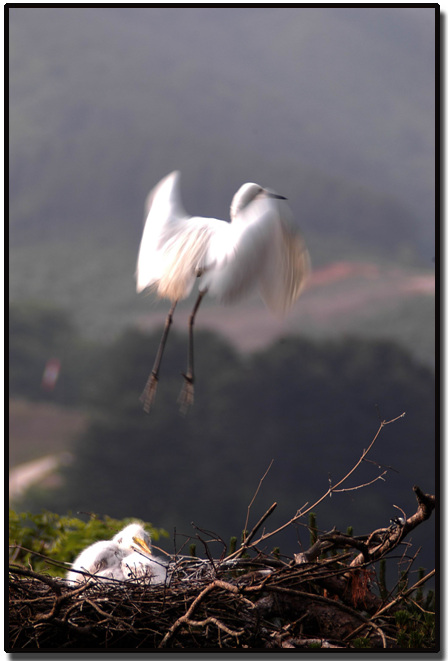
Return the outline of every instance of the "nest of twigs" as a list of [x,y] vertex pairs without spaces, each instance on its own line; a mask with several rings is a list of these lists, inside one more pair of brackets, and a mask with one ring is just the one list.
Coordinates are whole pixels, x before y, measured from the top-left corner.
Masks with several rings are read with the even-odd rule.
[[209,555],[204,559],[181,556],[171,556],[166,584],[152,586],[139,579],[127,581],[90,581],[78,587],[70,587],[64,579],[56,579],[16,565],[10,566],[10,651],[38,649],[205,649],[352,648],[360,645],[381,649],[399,647],[395,614],[434,572],[430,572],[409,588],[407,583],[400,591],[385,595],[376,589],[374,563],[399,545],[410,530],[430,516],[435,504],[435,498],[414,487],[418,503],[417,512],[402,523],[383,528],[361,537],[353,537],[334,530],[319,537],[308,550],[289,559],[263,554],[249,541],[234,553],[216,560]]
[[[430,517],[435,507],[435,497],[414,486],[418,510],[408,518],[405,513],[389,526],[356,538],[334,530],[318,537],[309,549],[290,558],[264,554],[260,550],[268,539],[297,522],[333,493],[361,488],[383,478],[387,471],[377,464],[383,472],[366,484],[344,488],[344,484],[366,457],[384,426],[398,419],[382,421],[376,435],[349,472],[311,505],[307,504],[277,530],[259,532],[277,505],[272,505],[245,538],[238,549],[215,560],[203,539],[207,559],[201,559],[176,555],[170,557],[166,584],[150,586],[142,579],[123,582],[90,580],[79,587],[72,587],[63,579],[55,579],[15,564],[10,566],[10,603],[8,651],[64,649],[81,650],[212,649],[347,648],[353,647],[402,648],[403,637],[397,630],[397,610],[410,607],[416,608],[421,616],[434,619],[434,614],[413,600],[413,595],[436,571],[430,571],[409,588],[407,579],[389,594],[382,584],[376,589],[375,564],[404,542],[405,537],[417,526]],[[407,647],[418,647],[422,641],[413,643],[410,635]],[[248,510],[247,523],[250,509],[265,476],[263,476]]]
[[[347,570],[345,553],[341,558],[303,564],[287,564],[269,557],[217,562],[183,559],[174,562],[174,568],[166,585],[150,587],[141,581],[93,583],[76,588],[68,587],[64,580],[35,574],[29,570],[11,567],[10,587],[11,599],[10,622],[11,649],[64,649],[231,648],[256,648],[307,647],[318,642],[325,647],[349,647],[353,632],[370,632],[374,646],[382,646],[381,636],[364,612],[377,609],[380,601],[369,589],[369,571],[357,568],[357,593],[350,591],[344,575]],[[382,634],[392,641],[395,633],[392,629]]]

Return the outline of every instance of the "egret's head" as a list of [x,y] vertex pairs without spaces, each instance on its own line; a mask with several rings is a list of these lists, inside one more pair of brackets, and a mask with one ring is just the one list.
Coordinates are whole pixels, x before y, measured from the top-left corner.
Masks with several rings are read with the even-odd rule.
[[276,199],[288,199],[268,189],[264,188],[257,184],[249,182],[242,185],[233,197],[230,210],[231,220],[235,220],[239,213],[248,208],[250,204],[256,200],[273,198]]
[[149,534],[145,530],[141,524],[137,523],[131,523],[114,536],[113,540],[125,549],[130,549],[140,551],[147,555],[152,555],[151,546],[151,539]]

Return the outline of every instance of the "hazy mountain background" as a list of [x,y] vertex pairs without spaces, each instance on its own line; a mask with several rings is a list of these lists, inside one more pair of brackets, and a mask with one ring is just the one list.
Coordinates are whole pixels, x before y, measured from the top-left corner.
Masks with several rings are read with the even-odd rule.
[[[369,340],[392,340],[431,370],[435,364],[435,10],[431,8],[270,8],[130,8],[16,7],[9,10],[10,298],[21,311],[21,346],[11,359],[15,398],[33,398],[27,376],[30,364],[43,366],[55,347],[50,339],[44,349],[50,321],[40,325],[33,310],[54,306],[67,315],[84,342],[84,360],[91,356],[89,342],[106,345],[132,324],[149,331],[161,324],[168,305],[135,295],[134,269],[143,222],[143,203],[150,188],[172,169],[181,169],[184,206],[190,213],[227,219],[231,198],[243,181],[257,181],[287,196],[292,210],[299,217],[311,254],[314,272],[308,288],[286,321],[273,320],[257,300],[225,309],[208,300],[197,323],[222,334],[243,352],[266,349],[280,336],[292,333],[323,340],[360,336]],[[30,425],[20,442],[47,447],[45,433]],[[83,411],[93,405],[89,398],[72,396],[68,405]],[[416,461],[426,445],[434,446],[434,432],[414,446]],[[184,330],[190,302],[181,306],[175,323]],[[390,395],[391,415],[402,412]],[[372,426],[378,416],[370,400]],[[322,437],[322,454],[332,441]],[[257,466],[251,483],[260,478]]]
[[135,296],[133,274],[142,225],[143,203],[148,190],[170,170],[181,169],[184,205],[191,213],[226,218],[232,195],[243,181],[254,180],[284,193],[301,221],[315,265],[356,257],[433,268],[434,246],[434,9],[411,9],[135,8],[17,8],[10,10],[10,185],[11,297],[44,297],[71,308],[80,319],[85,332],[111,333],[145,311],[148,304]]

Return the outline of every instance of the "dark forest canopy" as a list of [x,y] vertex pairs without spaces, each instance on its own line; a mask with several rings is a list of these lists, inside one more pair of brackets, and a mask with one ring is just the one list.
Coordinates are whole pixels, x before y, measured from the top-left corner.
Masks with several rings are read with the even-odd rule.
[[[42,351],[38,349],[39,340],[48,349],[49,334],[35,334],[34,354],[25,334],[11,334],[11,393],[16,396],[49,397],[66,405],[87,407],[91,414],[91,424],[72,449],[75,461],[64,470],[65,484],[56,491],[32,493],[23,506],[35,511],[42,507],[62,513],[84,511],[117,517],[136,516],[171,531],[192,534],[191,522],[226,536],[241,534],[247,507],[263,474],[273,459],[273,464],[253,509],[254,518],[276,500],[280,517],[287,517],[346,472],[373,438],[381,419],[389,419],[406,412],[406,416],[383,430],[371,459],[390,468],[385,480],[352,494],[339,494],[328,500],[320,517],[321,528],[352,525],[362,534],[366,517],[372,525],[382,525],[385,511],[395,516],[393,505],[412,507],[409,491],[412,484],[423,484],[426,491],[434,491],[435,467],[434,374],[413,361],[408,353],[391,343],[346,338],[336,342],[319,343],[288,336],[261,353],[243,357],[216,335],[198,331],[196,343],[197,381],[195,403],[185,418],[179,413],[177,401],[186,360],[186,336],[173,332],[169,341],[153,412],[146,416],[138,399],[158,348],[159,332],[149,336],[130,329],[109,345],[86,344],[70,333],[68,321],[60,318],[58,342],[54,337],[52,348],[67,351],[59,383],[52,396],[39,390]],[[365,462],[357,476],[362,484],[376,476],[377,466]],[[37,376],[31,393],[32,379],[23,380],[24,372]],[[284,542],[289,549],[298,542],[290,536]],[[17,314],[11,314],[12,329],[18,329]],[[49,325],[57,326],[54,313],[48,316]]]

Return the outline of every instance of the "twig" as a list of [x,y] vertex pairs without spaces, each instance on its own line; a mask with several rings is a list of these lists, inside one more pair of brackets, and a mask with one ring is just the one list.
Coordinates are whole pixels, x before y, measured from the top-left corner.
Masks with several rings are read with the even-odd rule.
[[[409,533],[412,530],[425,520],[429,518],[435,506],[435,496],[430,494],[426,494],[416,485],[412,488],[417,498],[418,506],[417,511],[412,516],[405,520],[404,524],[400,526],[398,524],[393,530],[392,528],[386,529],[388,535],[384,536],[384,528],[371,534],[371,539],[377,532],[383,534],[383,538],[381,542],[376,546],[368,551],[369,561],[372,562],[378,560],[397,546]],[[365,554],[357,556],[352,562],[351,567],[358,566],[366,562]]]
[[217,588],[223,589],[239,595],[248,604],[253,608],[254,604],[240,595],[239,589],[235,586],[229,583],[219,580],[215,580],[204,588],[194,600],[184,615],[177,619],[167,632],[159,645],[160,648],[164,648],[177,629],[184,624],[188,624],[190,617],[198,605],[208,593]]
[[13,573],[24,576],[37,579],[38,580],[52,588],[52,589],[57,595],[61,595],[61,584],[57,580],[43,574],[39,574],[31,570],[26,569],[20,566],[10,565],[9,570]]
[[330,486],[322,496],[310,506],[305,509],[301,509],[287,522],[275,530],[271,532],[263,534],[252,546],[258,545],[262,542],[284,530],[311,511],[321,503],[326,498],[349,478],[356,470],[370,451],[384,427],[395,422],[405,416],[404,412],[395,418],[388,421],[383,420],[380,425],[373,439],[367,448],[368,449],[364,449],[359,459],[347,474],[337,482],[334,486]]
[[405,590],[392,601],[385,606],[372,617],[376,618],[379,617],[389,610],[397,603],[405,599],[413,592],[424,584],[424,583],[435,575],[435,569],[433,569],[425,576],[417,581],[412,587]]
[[233,558],[238,558],[246,549],[249,545],[249,543],[266,519],[270,516],[277,506],[275,501],[260,519],[249,534],[239,549],[226,559]]
[[244,633],[244,628],[237,631],[233,631],[221,622],[215,617],[210,616],[205,619],[200,621],[197,620],[185,619],[183,623],[192,626],[205,626],[209,624],[213,624],[226,633],[232,636],[237,637]]
[[360,539],[337,531],[332,531],[319,537],[315,543],[305,552],[294,555],[295,564],[302,564],[306,562],[313,562],[323,552],[332,548],[344,548],[348,546],[360,550],[363,555],[367,557],[368,551],[368,545]]
[[407,518],[405,513],[403,509],[400,507],[394,504],[393,503],[393,507],[400,510],[403,515],[404,522],[406,519]]
[[366,624],[373,625],[373,620],[384,615],[388,611],[401,601],[402,601],[414,591],[423,585],[430,578],[435,575],[435,569],[430,572],[424,577],[418,581],[410,588],[404,591],[397,596],[394,600],[390,602],[378,611],[371,617],[369,621],[361,625],[356,629],[349,633],[344,639],[345,642],[355,637],[366,625]]
[[274,459],[272,459],[267,469],[264,474],[260,480],[254,495],[251,501],[248,506],[246,519],[244,527],[244,531],[247,531],[248,527],[248,523],[250,514],[251,507],[253,504],[256,498],[261,487],[262,483],[266,477],[274,461]]
[[379,480],[383,480],[384,482],[384,477],[382,477],[388,473],[385,470],[382,474],[376,477],[370,481],[366,483],[352,487],[344,488],[340,489],[332,488],[332,492],[335,493],[339,493],[357,490],[368,486]]
[[306,592],[287,588],[283,588],[279,586],[266,586],[266,590],[281,593],[288,594],[292,596],[301,597],[307,599],[312,598],[313,601],[318,601],[338,610],[341,610],[349,614],[354,618],[363,620],[363,625],[357,629],[363,629],[366,625],[371,626],[378,631],[381,637],[384,649],[387,647],[385,636],[381,629],[374,623],[364,615],[350,607],[340,601],[336,601],[320,595],[315,594],[311,595]]
[[384,468],[387,470],[391,470],[397,473],[399,473],[399,471],[391,466],[387,465],[380,464],[373,460],[364,458],[364,462],[369,463],[371,463],[375,465],[379,468]]
[[55,560],[45,555],[27,548],[20,545],[15,544],[9,546],[9,549],[15,549],[20,551],[24,551],[34,556],[42,559],[48,564],[50,564],[59,568],[67,569],[71,566],[70,563]]

